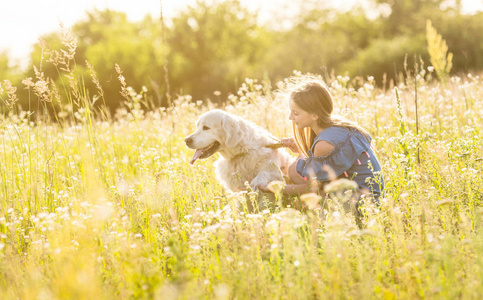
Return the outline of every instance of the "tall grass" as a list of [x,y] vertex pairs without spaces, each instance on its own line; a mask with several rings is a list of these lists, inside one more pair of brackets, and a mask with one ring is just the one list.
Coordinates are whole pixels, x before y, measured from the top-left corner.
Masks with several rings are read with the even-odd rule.
[[[483,81],[477,76],[453,77],[444,87],[420,75],[388,91],[379,90],[371,77],[358,89],[352,88],[347,77],[331,78],[329,82],[338,112],[359,123],[373,134],[386,181],[386,194],[379,207],[365,206],[366,216],[361,227],[332,200],[329,211],[320,211],[320,206],[297,210],[290,207],[278,207],[257,213],[247,211],[235,205],[236,201],[246,201],[245,195],[225,193],[214,177],[212,157],[189,167],[188,161],[193,152],[184,146],[183,138],[193,131],[196,116],[215,105],[179,96],[172,107],[144,111],[141,104],[148,106],[145,92],[137,92],[125,85],[121,91],[127,104],[114,116],[97,112],[77,73],[67,37],[65,52],[50,53],[65,81],[61,86],[44,78],[39,68],[37,78],[24,82],[33,90],[32,98],[48,107],[53,100],[56,108],[54,123],[42,112],[33,115],[10,106],[2,116],[0,139],[0,299],[111,299],[116,298],[195,299],[200,298],[219,299],[432,298],[478,299],[483,292],[482,176]],[[279,137],[290,136],[286,102],[274,96],[269,82],[247,79],[237,94],[230,97],[224,109],[257,123]],[[15,90],[5,82],[1,100],[11,105]],[[415,130],[414,81],[418,87],[419,135]],[[55,88],[66,91],[67,99],[56,100]],[[103,101],[100,86],[96,99]],[[415,157],[419,148],[420,165]]]

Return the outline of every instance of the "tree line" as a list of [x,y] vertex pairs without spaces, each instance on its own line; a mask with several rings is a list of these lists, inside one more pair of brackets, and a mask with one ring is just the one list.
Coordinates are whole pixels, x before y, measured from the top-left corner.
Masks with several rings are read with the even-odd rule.
[[[69,80],[62,76],[62,69],[52,56],[59,55],[58,59],[71,50],[72,59],[67,68],[84,84],[82,97],[91,97],[101,86],[104,103],[114,111],[122,102],[120,74],[133,89],[142,93],[147,90],[153,106],[167,106],[169,102],[169,96],[190,95],[195,99],[223,99],[230,93],[234,93],[246,77],[274,82],[291,75],[294,70],[327,75],[347,75],[351,78],[373,76],[377,84],[384,85],[404,71],[405,61],[416,57],[426,68],[430,63],[425,30],[428,19],[447,42],[449,50],[453,53],[452,73],[480,72],[483,68],[483,13],[465,15],[461,13],[461,1],[457,0],[450,6],[445,0],[372,0],[373,6],[381,11],[370,16],[361,8],[355,8],[347,12],[340,12],[321,7],[317,1],[304,7],[298,15],[290,19],[290,28],[277,26],[285,20],[276,17],[268,24],[261,24],[257,20],[258,15],[244,7],[239,0],[215,1],[199,0],[163,25],[160,20],[147,16],[140,22],[130,22],[124,13],[109,10],[88,12],[86,19],[78,22],[71,29],[74,38],[68,41],[57,32],[42,37],[45,43],[35,46],[31,54],[31,66],[37,66],[18,73],[9,66],[8,56],[0,54],[0,82],[8,78],[17,89],[21,105],[26,109],[30,98],[22,83],[25,78],[35,78],[42,74],[61,88]],[[91,80],[93,71],[98,82]]]

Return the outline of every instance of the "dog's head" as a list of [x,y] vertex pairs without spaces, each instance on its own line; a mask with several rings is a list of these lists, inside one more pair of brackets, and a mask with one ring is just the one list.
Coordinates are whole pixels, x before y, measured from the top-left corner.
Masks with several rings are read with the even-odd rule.
[[208,158],[221,149],[226,148],[232,148],[242,141],[243,135],[241,131],[239,118],[220,109],[215,109],[207,112],[200,116],[196,125],[196,131],[187,137],[186,137],[185,142],[188,147],[192,149],[196,149],[195,154],[189,164],[193,164],[198,159]]

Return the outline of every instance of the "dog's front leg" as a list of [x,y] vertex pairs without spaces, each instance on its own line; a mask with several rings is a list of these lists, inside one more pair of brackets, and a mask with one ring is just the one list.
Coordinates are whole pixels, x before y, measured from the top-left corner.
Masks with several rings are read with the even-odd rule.
[[266,187],[270,182],[278,180],[283,180],[280,175],[280,172],[272,170],[270,171],[263,171],[259,172],[255,178],[250,182],[250,186],[255,190],[259,190],[258,189],[259,186],[264,187]]

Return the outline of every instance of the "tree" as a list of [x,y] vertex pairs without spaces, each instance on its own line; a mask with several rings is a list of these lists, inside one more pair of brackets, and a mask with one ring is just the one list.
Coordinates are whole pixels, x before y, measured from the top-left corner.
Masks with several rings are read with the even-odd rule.
[[462,72],[466,73],[471,72],[480,72],[483,68],[483,12],[480,12],[473,15],[461,15],[457,14],[450,17],[439,19],[431,19],[434,25],[447,42],[448,50],[453,53],[453,72]]
[[6,52],[2,52],[1,54],[0,52],[0,82],[4,80],[5,79],[9,78],[10,73],[9,60],[8,56]]
[[419,31],[424,30],[426,23],[426,19],[430,18],[431,15],[439,14],[441,10],[440,7],[445,0],[375,0],[376,3],[388,5],[391,11],[386,21],[385,33],[387,37],[393,37],[400,34],[411,34],[416,29]]
[[[161,89],[160,83],[162,79],[162,66],[163,62],[162,55],[160,24],[149,17],[139,24],[129,22],[125,14],[108,10],[100,11],[88,12],[88,19],[75,25],[72,29],[80,41],[76,58],[79,64],[85,65],[85,60],[94,66],[105,92],[106,103],[113,108],[119,107],[122,98],[119,92],[121,88],[117,79],[118,75],[115,69],[115,64],[119,65],[128,84],[138,91],[145,85],[149,89]],[[165,94],[159,91],[159,95]],[[94,86],[90,85],[94,90]]]
[[[145,86],[152,90],[164,88],[159,85],[162,77],[162,58],[160,36],[160,24],[149,17],[139,24],[129,22],[125,14],[108,10],[102,11],[95,10],[87,13],[87,19],[76,23],[72,29],[76,43],[74,60],[69,66],[80,86],[80,93],[85,93],[91,102],[98,88],[92,80],[90,72],[87,67],[86,62],[92,65],[103,91],[104,99],[96,105],[105,104],[113,111],[121,105],[123,98],[120,93],[121,87],[114,65],[119,64],[128,85],[139,91]],[[61,32],[56,32],[42,37],[48,50],[44,49],[39,45],[35,45],[34,50],[31,55],[32,64],[47,77],[52,79],[59,88],[62,100],[69,99],[69,95],[72,91],[66,72],[64,67],[55,63],[55,52],[62,54],[62,50],[66,49],[66,41],[62,39]],[[33,67],[26,72],[25,77],[36,78]],[[24,103],[28,97],[24,90]]]
[[214,1],[213,5],[205,1],[197,1],[194,7],[190,7],[173,20],[173,25],[170,31],[169,38],[170,51],[169,58],[171,65],[170,72],[173,85],[178,92],[190,94],[197,99],[201,99],[212,96],[214,91],[225,93],[236,90],[246,76],[261,76],[263,72],[258,69],[265,53],[268,49],[268,40],[265,31],[256,25],[256,14],[250,12],[242,6],[238,0],[230,0],[228,1]]
[[413,57],[415,54],[419,56],[426,52],[425,45],[425,38],[424,34],[414,35],[415,36],[401,35],[397,36],[392,39],[376,39],[372,40],[369,46],[363,49],[359,49],[355,58],[348,61],[340,65],[339,70],[346,70],[351,77],[360,76],[364,78],[368,76],[373,76],[378,84],[382,83],[384,76],[388,80],[396,78],[398,73],[403,71],[403,67],[406,56]]
[[367,17],[362,9],[357,9],[344,13],[335,13],[331,10],[315,8],[302,13],[297,20],[293,28],[275,34],[269,54],[271,58],[266,64],[270,77],[279,79],[291,75],[294,70],[305,72],[322,73],[334,71],[338,73],[344,72],[348,69],[343,64],[356,58],[359,50],[368,46],[372,40],[378,36],[381,23],[377,20],[372,20]]

